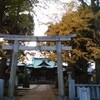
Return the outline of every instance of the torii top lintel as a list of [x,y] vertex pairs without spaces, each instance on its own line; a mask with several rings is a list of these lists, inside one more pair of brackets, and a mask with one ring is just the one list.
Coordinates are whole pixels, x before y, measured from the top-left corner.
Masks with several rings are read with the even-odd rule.
[[25,41],[23,40],[29,41],[33,41],[44,42],[48,42],[53,41],[51,42],[55,41],[53,42],[60,41],[67,41],[71,40],[71,38],[76,36],[76,34],[72,34],[65,36],[36,36],[22,35],[12,35],[0,34],[0,37],[4,38],[6,40],[12,40]]

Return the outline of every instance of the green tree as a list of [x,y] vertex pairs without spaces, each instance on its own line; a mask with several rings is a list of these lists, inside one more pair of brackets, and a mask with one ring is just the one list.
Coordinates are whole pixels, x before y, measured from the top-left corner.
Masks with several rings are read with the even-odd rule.
[[[30,14],[32,11],[33,7],[32,0],[31,1],[29,0],[19,0],[21,1],[17,0],[1,0],[0,3],[0,13],[1,11],[0,16],[0,31],[1,33],[12,34],[32,34],[32,30],[34,29],[34,21],[31,14]],[[25,13],[26,12],[28,13]]]
[[[79,0],[81,3],[84,9],[85,8],[91,6],[93,12],[95,13],[100,11],[100,0],[89,0],[87,1],[83,0]],[[88,3],[89,3],[89,4],[88,5]]]
[[[26,35],[33,35],[34,27],[34,21],[32,13],[33,13],[33,9],[35,5],[37,2],[37,0],[1,0],[0,3],[0,33],[4,34],[19,35],[21,34]],[[6,55],[5,54],[5,53],[1,48],[0,51],[1,56],[0,54],[1,57]],[[1,47],[2,44],[0,44],[0,48]],[[10,55],[8,54],[9,50],[6,54]]]

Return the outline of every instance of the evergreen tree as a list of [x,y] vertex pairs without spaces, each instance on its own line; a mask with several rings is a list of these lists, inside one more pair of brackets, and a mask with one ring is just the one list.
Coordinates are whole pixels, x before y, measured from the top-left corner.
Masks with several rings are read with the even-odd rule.
[[[33,35],[34,27],[34,21],[32,13],[33,13],[33,9],[35,5],[37,2],[37,0],[0,0],[0,33],[2,34],[21,35],[21,34],[24,35]],[[3,55],[4,57],[6,53],[7,55],[6,54],[6,58],[8,54],[9,56],[9,51],[6,52],[2,50],[2,45],[4,41],[2,42],[1,40],[2,43],[0,45],[1,49],[0,50],[0,54],[1,58]]]
[[34,22],[33,18],[31,14],[33,7],[33,1],[31,0],[19,0],[21,1],[17,0],[1,0],[0,3],[0,31],[1,33],[10,34],[32,34],[32,32],[34,28]]

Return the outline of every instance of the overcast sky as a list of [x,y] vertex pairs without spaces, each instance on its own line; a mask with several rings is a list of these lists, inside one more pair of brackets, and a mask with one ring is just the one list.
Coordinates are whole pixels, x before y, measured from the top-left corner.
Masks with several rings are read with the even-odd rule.
[[[65,7],[67,6],[63,6],[67,3],[73,1],[77,1],[76,6],[80,4],[78,1],[79,0],[57,0],[56,4],[55,2],[51,2],[54,0],[50,0],[47,2],[44,0],[40,0],[40,2],[37,6],[37,7],[34,8],[36,15],[34,16],[35,24],[35,30],[34,35],[37,36],[43,36],[45,32],[48,28],[47,23],[50,22],[58,22],[61,18],[64,13],[67,12],[68,8]],[[32,59],[35,52],[36,53],[35,57],[41,57],[41,53],[36,51],[25,51],[27,57],[26,62],[26,63],[30,64],[28,63],[32,63]],[[31,46],[35,45],[34,46],[37,44],[34,42],[35,43],[31,42],[28,44]],[[89,3],[90,0],[84,0]],[[94,65],[92,65],[93,67],[94,69]],[[45,4],[46,2],[46,6]],[[33,56],[30,56],[31,55]]]
[[[61,19],[62,15],[69,9],[64,5],[67,5],[65,4],[74,0],[57,0],[56,4],[55,2],[52,1],[54,0],[50,0],[47,2],[44,1],[46,0],[40,0],[40,3],[34,8],[35,12],[36,15],[34,16],[35,24],[35,30],[34,35],[37,36],[43,36],[46,31],[48,28],[48,27],[47,23],[50,22],[57,22]],[[41,53],[40,53],[36,51],[25,51],[27,57],[26,61],[27,63],[31,63],[31,61],[33,57],[34,53],[36,53],[35,56],[36,57],[41,57]],[[31,42],[27,45],[32,46],[36,46],[36,43],[35,42]],[[31,54],[32,56],[29,55]],[[45,4],[46,2],[46,6]]]
[[[40,0],[40,4],[39,2],[35,8],[34,6],[34,8],[36,15],[34,16],[35,24],[35,30],[34,34],[37,36],[41,36],[45,34],[44,33],[48,28],[47,23],[52,22],[58,22],[61,18],[64,13],[67,12],[68,8],[66,5],[66,3],[68,3],[72,1],[76,1],[77,0],[57,0],[57,2],[53,2],[53,0],[51,0],[47,2],[44,1],[46,0]],[[77,4],[76,5],[79,3],[77,1]]]

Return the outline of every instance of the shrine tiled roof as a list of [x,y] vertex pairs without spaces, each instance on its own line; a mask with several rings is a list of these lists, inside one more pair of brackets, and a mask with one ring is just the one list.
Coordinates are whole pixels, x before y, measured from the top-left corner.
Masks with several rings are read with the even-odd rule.
[[51,61],[47,59],[44,60],[43,58],[33,58],[32,61],[32,63],[27,65],[29,67],[38,68],[45,67],[50,68],[57,67],[56,63],[53,61]]

